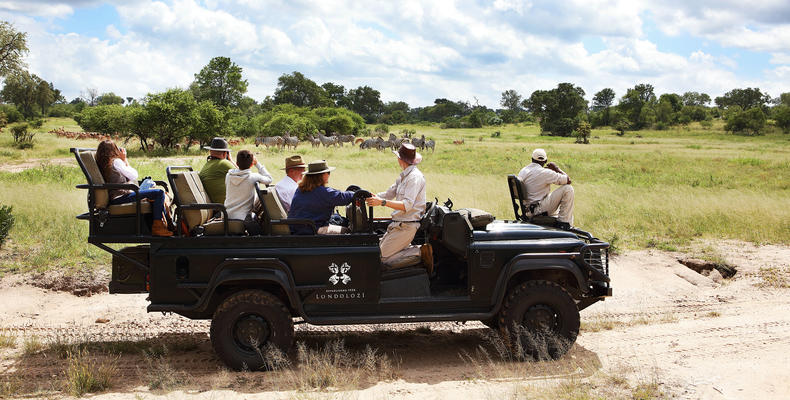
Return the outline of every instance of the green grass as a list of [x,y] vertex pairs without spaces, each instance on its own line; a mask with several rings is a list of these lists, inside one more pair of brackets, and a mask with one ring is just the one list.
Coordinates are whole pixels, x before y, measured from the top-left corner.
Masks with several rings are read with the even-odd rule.
[[[401,125],[390,128],[396,134],[408,127],[436,141],[436,153],[423,152],[424,160],[420,167],[427,179],[427,198],[452,199],[456,206],[486,209],[500,219],[513,219],[505,175],[516,173],[529,161],[532,149],[540,147],[572,177],[576,195],[575,224],[605,239],[617,237],[621,249],[653,247],[670,250],[682,249],[696,239],[736,239],[759,243],[790,244],[790,135],[771,133],[756,138],[726,134],[718,120],[711,129],[703,129],[697,124],[671,130],[628,132],[620,138],[611,128],[593,130],[590,145],[575,144],[573,138],[542,136],[534,123],[474,129],[441,129],[435,125]],[[78,131],[72,119],[49,119],[36,136],[34,149],[19,150],[12,146],[10,133],[0,133],[0,203],[13,206],[17,222],[0,258],[0,272],[42,270],[54,267],[78,268],[107,265],[110,257],[85,242],[88,224],[73,217],[86,209],[85,192],[73,187],[85,180],[68,150],[71,146],[96,147],[96,141],[58,138],[46,131],[59,126]],[[296,152],[308,161],[325,159],[336,168],[329,185],[341,189],[353,183],[372,191],[382,191],[392,183],[400,170],[391,151],[360,150],[354,147],[314,149],[303,143]],[[205,162],[205,154],[194,148],[188,153],[172,154],[160,159],[134,150],[137,144],[129,143],[132,164],[144,175],[164,180],[166,165],[187,164],[199,169]],[[244,148],[255,151],[277,181],[285,175],[280,169],[291,150],[270,150],[247,143],[234,147],[234,152]],[[12,165],[35,160],[33,168],[17,173],[3,172],[2,165]],[[387,216],[385,209],[376,208],[376,216]],[[452,145],[453,140],[464,138],[465,145]],[[54,158],[67,159],[59,164],[45,161]],[[501,137],[490,137],[497,130]]]

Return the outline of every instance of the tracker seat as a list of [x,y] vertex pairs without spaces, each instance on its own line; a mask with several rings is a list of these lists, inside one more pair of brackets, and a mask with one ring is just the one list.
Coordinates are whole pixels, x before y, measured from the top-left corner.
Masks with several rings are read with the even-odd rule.
[[[194,236],[207,235],[245,235],[245,230],[243,220],[228,219],[227,212],[224,204],[212,203],[200,179],[198,172],[192,170],[192,166],[169,166],[167,170],[167,176],[173,189],[174,199],[176,206],[176,222],[177,226],[185,225],[190,234]],[[223,215],[219,218],[212,218],[214,211],[218,211]]]
[[520,180],[514,174],[509,174],[507,178],[513,208],[516,220],[539,225],[550,226],[555,226],[558,221],[556,217],[548,216],[545,212],[538,215],[533,215],[529,208],[531,206],[527,201],[526,189]]

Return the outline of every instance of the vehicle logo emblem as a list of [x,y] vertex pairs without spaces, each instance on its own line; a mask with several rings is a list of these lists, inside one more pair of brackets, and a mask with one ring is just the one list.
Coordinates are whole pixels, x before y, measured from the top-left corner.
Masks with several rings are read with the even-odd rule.
[[337,285],[339,283],[346,285],[351,282],[351,277],[347,273],[351,267],[348,263],[344,262],[339,268],[336,263],[332,263],[329,267],[329,269],[332,274],[329,278],[329,282],[333,285]]

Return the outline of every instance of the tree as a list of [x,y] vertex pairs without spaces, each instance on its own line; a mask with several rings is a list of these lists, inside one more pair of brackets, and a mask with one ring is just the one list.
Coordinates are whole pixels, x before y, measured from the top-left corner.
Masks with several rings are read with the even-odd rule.
[[574,132],[574,134],[576,137],[576,143],[589,144],[589,139],[591,132],[591,128],[590,124],[586,121],[581,121],[578,126]]
[[593,98],[592,110],[597,111],[605,110],[610,108],[613,104],[616,95],[613,89],[609,88],[604,88],[595,94]]
[[776,124],[785,134],[790,133],[790,105],[784,103],[775,107],[772,111],[772,116]]
[[327,82],[320,86],[325,90],[326,95],[333,101],[335,106],[342,107],[349,107],[348,101],[346,97],[346,93],[345,89],[343,85],[338,85],[331,82]]
[[510,89],[502,92],[501,96],[500,105],[505,108],[509,110],[516,111],[521,111],[521,106],[522,96],[518,94],[517,90]]
[[705,106],[710,103],[711,99],[709,95],[704,93],[700,93],[692,91],[688,92],[685,92],[681,97],[683,104],[687,106]]
[[760,107],[755,107],[741,111],[740,106],[735,105],[732,111],[728,114],[726,123],[724,128],[725,130],[733,133],[749,135],[760,135],[768,122],[765,114]]
[[198,103],[195,109],[195,122],[188,134],[188,139],[186,143],[186,149],[188,150],[193,140],[198,142],[200,146],[208,144],[213,137],[220,137],[229,136],[231,132],[230,126],[226,123],[224,113],[216,108],[211,101],[205,100]]
[[392,124],[404,123],[408,122],[410,109],[408,103],[401,101],[392,101],[383,105],[382,110],[382,114],[378,122]]
[[283,135],[287,133],[292,136],[303,138],[309,133],[315,132],[316,128],[312,121],[308,118],[293,114],[288,114],[280,112],[274,115],[263,127],[263,135],[268,136]]
[[191,92],[180,89],[171,89],[165,92],[154,94],[148,94],[145,99],[144,112],[140,114],[135,122],[136,127],[141,130],[148,130],[156,142],[165,149],[171,149],[191,133],[191,128],[196,122],[196,111],[197,104]]
[[80,97],[86,100],[87,104],[90,106],[95,106],[97,103],[97,99],[99,95],[98,93],[98,89],[89,87],[84,90],[84,92],[81,92]]
[[230,58],[226,57],[214,57],[209,62],[200,72],[194,75],[195,79],[190,86],[194,98],[198,101],[208,100],[218,107],[235,107],[241,101],[242,97],[247,90],[248,84],[247,80],[242,78],[242,68],[232,62]]
[[656,98],[653,86],[649,84],[638,84],[633,88],[628,90],[618,104],[618,108],[623,112],[630,123],[633,129],[639,129],[645,126],[649,118],[650,112],[643,113],[642,109],[647,105],[652,105],[656,102]]
[[4,21],[0,21],[0,77],[5,77],[11,74],[19,71],[24,67],[23,56],[29,52],[26,42],[27,37],[27,33],[17,31],[11,23]]
[[314,108],[334,105],[334,101],[329,98],[325,90],[314,82],[299,72],[295,71],[291,74],[284,74],[278,78],[278,86],[275,91],[273,100],[275,104],[292,104],[296,106]]
[[125,100],[121,97],[112,92],[108,92],[103,94],[96,99],[96,103],[99,105],[123,104]]
[[743,110],[747,110],[751,108],[757,107],[761,108],[763,112],[766,111],[766,106],[771,100],[770,96],[761,92],[759,88],[754,88],[738,89],[736,88],[726,93],[720,97],[716,97],[715,102],[718,107],[725,109],[737,105]]
[[529,99],[525,100],[526,106],[540,121],[541,130],[555,136],[570,136],[578,126],[581,116],[587,108],[587,103],[584,99],[585,92],[581,87],[575,86],[571,83],[560,83],[556,88],[548,91],[540,90],[533,92]]
[[18,71],[6,77],[5,84],[0,94],[4,100],[15,104],[21,113],[27,118],[35,116],[34,106],[38,105],[44,113],[55,100],[50,84],[34,74],[32,75],[25,71]]
[[363,117],[367,123],[374,123],[381,114],[383,104],[380,98],[380,92],[368,86],[361,86],[357,88],[349,90],[347,96],[350,104],[349,109],[357,113]]

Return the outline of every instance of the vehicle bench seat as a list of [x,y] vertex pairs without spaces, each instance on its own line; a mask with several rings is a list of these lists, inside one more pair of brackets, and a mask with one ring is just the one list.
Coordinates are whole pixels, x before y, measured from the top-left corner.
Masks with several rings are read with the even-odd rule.
[[[198,172],[190,170],[169,172],[168,177],[172,183],[175,200],[178,206],[195,205],[208,205],[212,204],[199,176]],[[186,210],[182,211],[182,221],[186,223],[188,229],[192,231],[197,228],[202,227],[204,235],[224,235],[224,222],[222,218],[212,218],[216,209],[206,208],[194,210]],[[245,229],[243,221],[231,219],[228,222],[228,234],[241,235],[245,234]],[[224,210],[224,205],[220,208]]]
[[[89,192],[93,199],[95,209],[106,209],[111,216],[124,215],[132,215],[136,214],[136,203],[132,202],[110,205],[109,202],[109,194],[107,189],[93,188]],[[87,149],[78,151],[78,155],[84,169],[83,170],[89,185],[104,185],[105,182],[95,158],[96,151]],[[141,199],[141,213],[146,214],[152,213],[151,204],[147,201]]]

